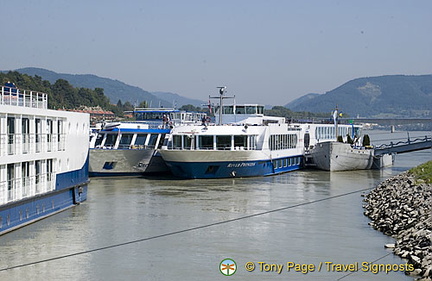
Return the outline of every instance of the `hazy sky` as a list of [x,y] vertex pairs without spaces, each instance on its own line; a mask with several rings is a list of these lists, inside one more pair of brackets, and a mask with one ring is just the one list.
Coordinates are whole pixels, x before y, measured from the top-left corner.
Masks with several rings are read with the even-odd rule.
[[282,105],[302,95],[309,93],[325,93],[354,78],[395,74],[432,74],[432,0],[341,0],[337,1],[325,0],[219,0],[215,1],[197,0],[123,0],[119,1],[65,0],[0,0],[0,29],[2,38],[0,45],[0,70],[6,70],[27,67],[40,67],[62,73],[81,74],[93,74],[122,81],[149,91],[171,91],[187,97],[207,100],[209,94],[217,94],[216,86],[228,86],[228,94],[236,96],[238,102],[243,102]]

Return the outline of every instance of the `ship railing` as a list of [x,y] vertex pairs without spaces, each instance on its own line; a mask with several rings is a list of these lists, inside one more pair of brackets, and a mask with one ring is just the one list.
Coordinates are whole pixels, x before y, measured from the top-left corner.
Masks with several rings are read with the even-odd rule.
[[425,137],[419,137],[412,140],[413,139],[408,138],[408,140],[404,141],[400,141],[393,143],[395,142],[391,141],[390,144],[386,144],[376,145],[375,148],[376,149],[392,148],[399,145],[406,145],[411,144],[424,142],[428,142],[432,141],[432,138],[428,136],[423,136]]
[[[123,123],[134,124],[144,124],[148,125],[148,129],[163,129],[166,127],[162,120],[153,121],[145,120],[139,120],[135,121],[128,121]],[[123,128],[119,128],[121,132],[122,129]],[[145,129],[147,129],[146,127]]]
[[16,154],[16,135],[14,134],[8,134],[8,154],[11,155]]
[[23,183],[22,189],[22,193],[23,197],[26,197],[30,195],[30,192],[32,185],[31,177],[29,176],[25,177],[23,177],[22,185]]
[[25,154],[31,153],[31,139],[30,134],[23,134],[22,137],[22,153]]
[[53,143],[52,141],[53,139],[51,134],[47,134],[46,139],[47,139],[46,146],[47,152],[49,152],[53,151]]
[[43,143],[42,140],[42,134],[38,133],[39,134],[35,134],[35,151],[36,153],[40,153],[42,150]]
[[24,90],[19,89],[13,87],[1,86],[0,95],[0,105],[8,105],[26,107],[48,109],[48,95],[44,93],[34,91]]
[[9,134],[5,133],[0,135],[0,156],[9,155],[13,155],[35,153],[57,151],[64,151],[66,147],[66,134],[59,134],[55,137],[54,135],[36,134]]
[[8,202],[8,196],[9,198],[8,191],[8,183],[7,181],[3,181],[1,182],[0,183],[0,206]]
[[14,178],[10,179],[0,182],[0,205],[19,200],[34,195],[40,194],[51,191],[55,189],[55,172],[48,172],[33,176],[28,176],[21,178]]
[[58,151],[65,151],[66,147],[66,134],[58,134],[57,144],[58,146]]

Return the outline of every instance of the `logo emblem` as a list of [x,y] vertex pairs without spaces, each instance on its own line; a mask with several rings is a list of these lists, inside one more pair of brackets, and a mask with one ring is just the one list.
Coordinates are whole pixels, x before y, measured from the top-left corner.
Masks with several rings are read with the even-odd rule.
[[223,260],[222,260],[219,266],[220,271],[223,275],[227,276],[231,276],[232,275],[236,272],[237,268],[237,266],[234,260],[227,258]]

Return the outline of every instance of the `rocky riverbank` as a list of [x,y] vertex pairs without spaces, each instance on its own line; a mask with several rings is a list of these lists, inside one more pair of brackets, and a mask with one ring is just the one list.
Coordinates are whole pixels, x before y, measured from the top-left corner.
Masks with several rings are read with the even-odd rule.
[[402,258],[406,259],[408,263],[413,265],[414,271],[405,273],[420,278],[419,280],[432,280],[432,184],[426,182],[417,178],[408,171],[383,182],[365,196],[364,214],[372,220],[369,224],[375,229],[395,238],[396,240],[395,244],[385,246],[392,248],[394,253]]

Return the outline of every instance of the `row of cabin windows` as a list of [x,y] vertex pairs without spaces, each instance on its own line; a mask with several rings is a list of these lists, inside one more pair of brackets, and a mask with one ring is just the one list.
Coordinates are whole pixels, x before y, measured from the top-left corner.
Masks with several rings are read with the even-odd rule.
[[[7,135],[13,135],[18,133],[16,123],[16,117],[7,117]],[[23,135],[30,134],[30,118],[21,118],[21,132]],[[53,120],[47,118],[46,123],[45,131],[47,135],[49,140],[52,140],[52,135],[54,135]],[[34,128],[34,133],[37,137],[42,134],[42,120],[37,118],[33,120],[35,125]],[[57,130],[58,140],[60,140],[59,134],[65,133],[64,132],[63,120],[57,120]]]
[[256,106],[234,105],[230,105],[228,106],[223,106],[223,114],[263,114],[264,110],[264,107],[262,106]]
[[17,163],[11,163],[2,167],[6,169],[6,179],[0,182],[0,203],[5,203],[24,198],[54,189],[54,159],[46,159],[44,160],[40,160]]
[[202,135],[198,136],[182,135],[173,135],[172,140],[168,146],[169,149],[191,149],[214,150],[256,150],[256,135]]
[[270,150],[276,150],[289,149],[296,148],[297,144],[297,135],[293,134],[279,134],[277,135],[271,135],[269,140],[269,144]]
[[[315,136],[316,134],[316,139],[321,140],[332,139],[336,139],[336,130],[334,126],[328,126],[324,127],[316,127]],[[353,136],[360,136],[360,131],[359,133],[360,128],[358,127],[338,127],[338,135],[340,136],[344,136],[348,135]]]
[[275,169],[283,168],[291,166],[297,166],[301,164],[301,157],[290,157],[292,158],[287,158],[283,159],[273,160],[272,162]]
[[[117,139],[120,136],[118,148],[122,149],[123,148],[130,148],[132,145],[137,146],[141,146],[156,147],[159,134],[136,134],[135,142],[133,140],[134,134],[129,134],[125,133],[119,134],[109,134],[99,134],[94,146],[100,147],[99,146],[107,147],[111,148],[116,146]],[[164,138],[164,134],[162,134],[160,139],[162,140]]]
[[[42,150],[40,143],[42,143],[45,137],[46,147],[46,151],[52,151],[53,149],[52,142],[56,141],[58,144],[57,150],[65,150],[64,139],[65,141],[64,132],[64,124],[63,120],[57,120],[57,132],[54,134],[54,121],[50,119],[45,120],[46,123],[44,127],[42,123],[43,119],[36,118],[33,120],[25,117],[21,118],[11,117],[7,117],[6,124],[6,132],[4,132],[7,136],[8,154],[17,154],[17,135],[21,133],[22,153],[27,153],[32,152],[30,144],[33,138],[36,148],[34,152],[41,152]],[[17,120],[21,119],[21,130],[18,129]]]

